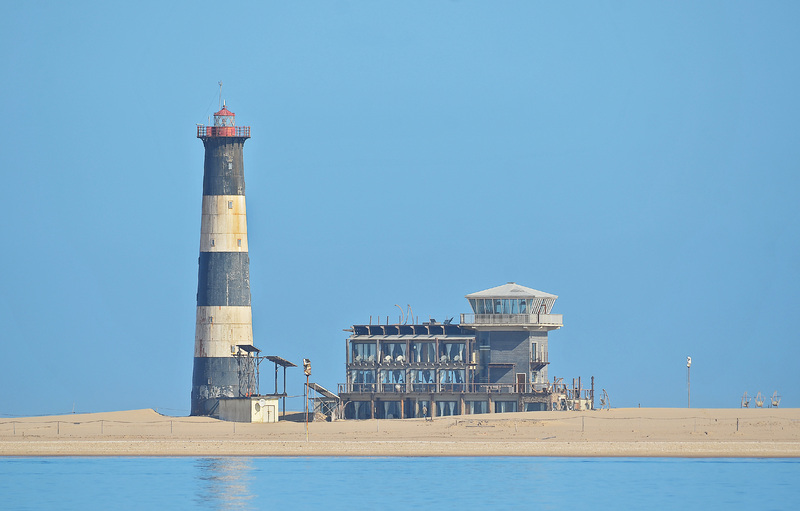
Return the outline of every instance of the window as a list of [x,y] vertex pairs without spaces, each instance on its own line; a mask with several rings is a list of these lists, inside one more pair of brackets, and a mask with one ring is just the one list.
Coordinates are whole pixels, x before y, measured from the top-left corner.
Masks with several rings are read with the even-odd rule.
[[214,247],[215,245],[215,240],[213,239],[211,239],[211,247]]
[[435,379],[435,371],[432,369],[424,369],[420,370],[411,370],[409,375],[413,387],[413,391],[418,392],[431,392],[435,391],[436,384]]
[[375,371],[371,370],[351,370],[350,373],[352,387],[354,392],[373,392],[375,389]]
[[463,369],[457,370],[448,369],[439,371],[440,377],[441,391],[446,392],[461,392],[465,390],[465,372]]
[[459,403],[456,401],[436,401],[437,416],[445,416],[458,415],[460,414],[459,407]]
[[381,343],[381,362],[387,364],[395,363],[400,364],[404,363],[406,359],[406,343],[385,343]]
[[487,401],[468,401],[464,403],[469,414],[481,414],[488,413],[489,409]]
[[401,369],[399,370],[380,370],[381,374],[382,392],[403,392],[405,389],[405,371]]
[[381,401],[376,403],[376,417],[380,419],[392,419],[401,418],[401,401]]
[[228,201],[228,209],[232,209],[233,207],[233,201]]
[[526,403],[525,406],[525,411],[546,411],[547,409],[547,404],[545,403]]
[[411,344],[411,361],[418,363],[433,363],[436,361],[435,350],[435,346],[433,342],[415,342]]
[[370,402],[366,401],[354,401],[346,404],[345,409],[345,419],[370,419],[372,415],[370,408]]
[[351,362],[356,363],[371,363],[375,362],[376,347],[374,343],[351,343]]
[[465,343],[440,342],[439,347],[439,357],[441,362],[465,362]]
[[242,241],[241,239],[237,239],[237,243],[238,247],[241,247],[242,245]]
[[475,314],[528,314],[534,311],[534,299],[474,299],[470,301]]
[[517,410],[517,401],[495,401],[495,413],[499,413],[516,412]]

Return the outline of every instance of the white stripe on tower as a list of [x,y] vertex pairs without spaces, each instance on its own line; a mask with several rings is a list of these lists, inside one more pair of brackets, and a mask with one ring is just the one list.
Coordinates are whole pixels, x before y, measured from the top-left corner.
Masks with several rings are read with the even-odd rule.
[[236,346],[244,344],[253,345],[251,306],[197,306],[195,349],[194,357],[229,357],[236,352]]
[[248,252],[245,195],[226,195],[210,196],[203,196],[200,247],[200,252]]

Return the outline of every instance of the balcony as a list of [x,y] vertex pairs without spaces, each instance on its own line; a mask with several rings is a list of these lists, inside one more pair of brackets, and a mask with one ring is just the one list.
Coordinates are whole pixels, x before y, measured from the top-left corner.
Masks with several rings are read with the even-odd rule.
[[532,353],[530,364],[531,371],[537,371],[549,364],[548,358],[548,354],[545,350],[541,350],[537,353]]
[[427,394],[450,393],[485,394],[550,393],[554,390],[551,384],[545,383],[505,384],[471,383],[356,383],[338,383],[338,394],[359,393],[423,393]]
[[197,138],[206,139],[206,138],[229,137],[235,137],[250,138],[250,126],[211,126],[197,125]]
[[562,314],[469,314],[461,314],[461,325],[486,326],[492,325],[501,326],[536,326],[556,328],[563,326]]

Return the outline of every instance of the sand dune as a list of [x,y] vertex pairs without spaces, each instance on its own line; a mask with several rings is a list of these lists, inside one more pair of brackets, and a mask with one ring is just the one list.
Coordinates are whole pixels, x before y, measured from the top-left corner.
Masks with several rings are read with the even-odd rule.
[[304,423],[284,421],[274,424],[252,424],[225,422],[203,417],[172,417],[161,415],[150,409],[103,413],[8,419],[0,421],[0,456],[99,455],[196,456],[246,455],[259,456],[508,456],[640,456],[733,457],[800,457],[800,409],[667,409],[639,408],[572,412],[532,412],[444,417],[432,421],[420,419],[321,422],[309,423],[307,434]]

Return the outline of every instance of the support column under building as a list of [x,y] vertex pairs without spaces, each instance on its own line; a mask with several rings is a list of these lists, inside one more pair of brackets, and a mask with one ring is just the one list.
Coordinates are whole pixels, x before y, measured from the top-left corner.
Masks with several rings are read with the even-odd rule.
[[195,346],[191,401],[191,415],[215,415],[220,397],[244,397],[240,384],[238,346],[253,345],[251,302],[243,161],[243,145],[250,135],[250,127],[235,127],[235,115],[224,107],[214,115],[214,126],[198,126],[197,137],[203,141],[205,149],[198,283]]

